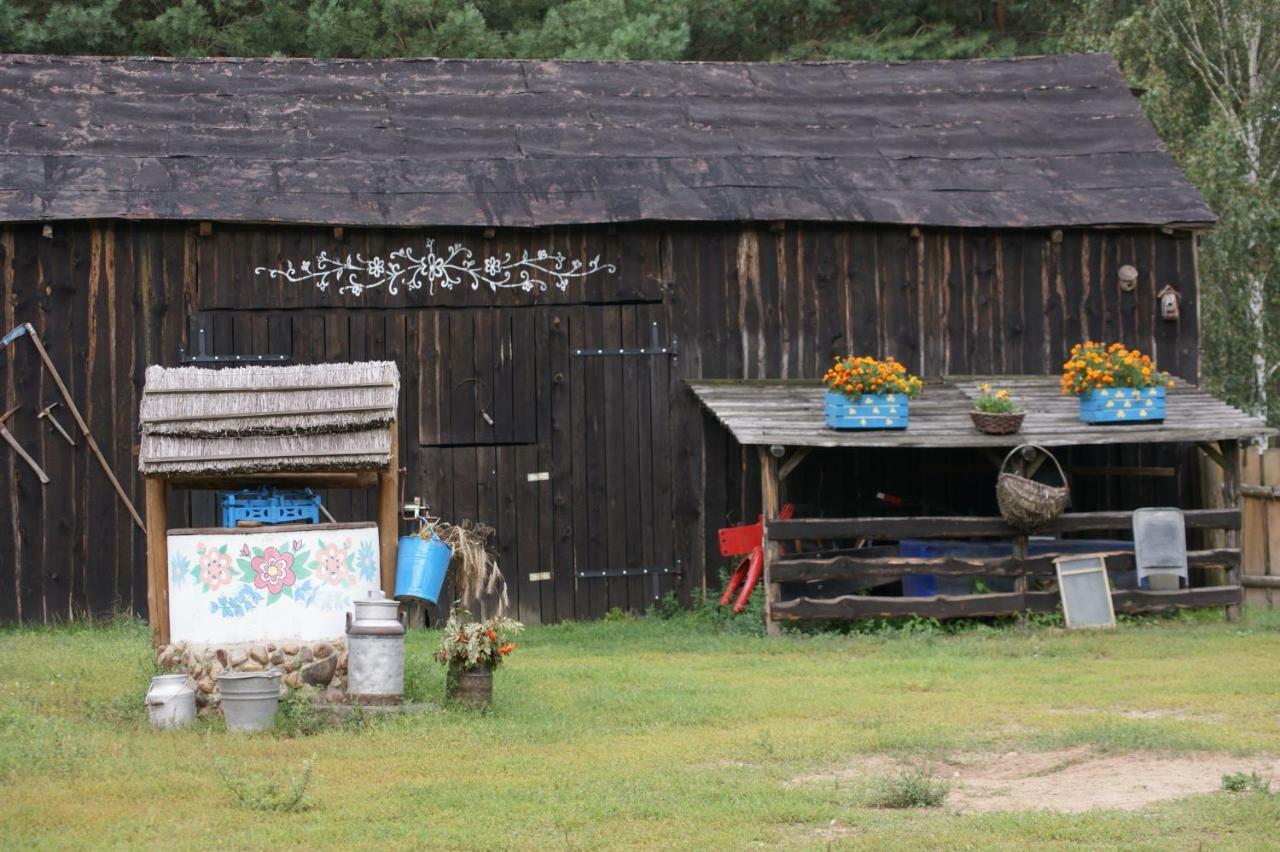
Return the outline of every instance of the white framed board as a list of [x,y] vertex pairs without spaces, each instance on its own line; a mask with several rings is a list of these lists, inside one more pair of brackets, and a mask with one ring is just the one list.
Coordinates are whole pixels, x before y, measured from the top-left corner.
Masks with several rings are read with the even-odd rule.
[[1054,561],[1065,620],[1068,628],[1114,628],[1116,623],[1105,559],[1102,555],[1079,555],[1060,557]]
[[377,524],[321,524],[201,530],[171,530],[168,534],[170,623],[171,641],[198,644],[241,643],[271,640],[328,640],[345,634],[345,617],[353,598],[361,598],[381,586]]

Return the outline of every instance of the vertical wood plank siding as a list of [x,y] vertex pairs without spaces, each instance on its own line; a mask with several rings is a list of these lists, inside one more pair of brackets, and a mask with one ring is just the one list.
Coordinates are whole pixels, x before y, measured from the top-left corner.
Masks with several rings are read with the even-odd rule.
[[[26,320],[35,324],[120,479],[139,506],[144,492],[136,468],[136,409],[145,365],[174,365],[196,322],[204,322],[217,352],[288,353],[299,363],[394,357],[404,371],[400,426],[408,496],[419,494],[445,517],[476,517],[494,525],[516,612],[530,622],[597,617],[610,607],[641,608],[653,597],[648,579],[578,580],[575,571],[682,564],[685,574],[662,585],[687,597],[719,569],[714,530],[725,523],[753,519],[759,503],[755,452],[745,452],[701,411],[682,380],[695,377],[817,377],[833,355],[852,351],[897,357],[921,373],[1053,373],[1080,337],[1117,338],[1152,352],[1161,368],[1198,382],[1198,297],[1191,235],[1150,230],[1065,230],[1059,243],[1046,231],[992,231],[847,225],[655,225],[504,231],[486,241],[478,230],[398,231],[320,229],[217,225],[209,238],[178,223],[55,222],[50,240],[36,223],[0,228],[0,309],[5,331]],[[34,415],[58,397],[29,342],[20,340],[0,352],[0,395],[5,407],[24,406],[8,426],[54,480],[44,489],[6,447],[0,447],[0,621],[41,622],[118,611],[146,611],[144,541],[82,445],[72,449]],[[346,296],[254,276],[253,268],[309,259],[320,251],[382,253],[430,238],[439,246],[459,241],[480,254],[549,248],[618,265],[617,275],[596,275],[562,293],[457,291],[427,297],[424,291]],[[475,428],[431,399],[451,366],[492,372],[491,353],[453,351],[448,342],[457,336],[495,340],[515,334],[532,363],[495,403],[501,412],[530,417],[529,440],[479,441],[444,445],[422,438]],[[647,346],[653,325],[680,349],[677,359],[576,358],[572,350],[595,345]],[[169,507],[173,526],[215,521],[211,496],[177,494]],[[333,492],[325,497],[339,520],[371,518],[374,508],[365,494]],[[1160,321],[1154,294],[1170,283],[1184,295],[1180,322]],[[841,482],[811,463],[799,469],[797,483],[833,494]],[[964,502],[964,491],[937,483],[921,489],[940,502]],[[1129,262],[1141,272],[1135,291],[1120,291],[1115,270]],[[532,471],[548,471],[551,481],[530,482]],[[1098,501],[1136,498],[1099,493]],[[530,579],[550,570],[552,581]]]

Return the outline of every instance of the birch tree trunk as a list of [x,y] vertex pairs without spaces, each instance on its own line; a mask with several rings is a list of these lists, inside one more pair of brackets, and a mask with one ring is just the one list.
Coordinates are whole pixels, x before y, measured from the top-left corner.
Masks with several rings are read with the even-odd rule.
[[[1201,82],[1218,117],[1236,141],[1244,158],[1241,178],[1247,193],[1255,198],[1264,197],[1263,186],[1276,180],[1280,162],[1277,152],[1277,106],[1274,98],[1280,73],[1280,29],[1274,0],[1176,0],[1163,6],[1163,20],[1175,36],[1180,51]],[[1250,267],[1244,271],[1244,295],[1252,370],[1253,412],[1266,414],[1270,371],[1267,361],[1268,324],[1267,309],[1268,270],[1258,229],[1251,229],[1245,252]]]

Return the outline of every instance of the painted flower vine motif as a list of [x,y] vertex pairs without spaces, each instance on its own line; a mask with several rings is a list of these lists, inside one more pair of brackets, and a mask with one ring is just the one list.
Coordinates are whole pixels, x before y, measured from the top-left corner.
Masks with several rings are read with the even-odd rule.
[[509,253],[489,255],[479,262],[470,249],[456,242],[437,254],[434,240],[426,240],[424,254],[417,254],[413,248],[405,247],[389,253],[385,259],[380,256],[365,258],[361,253],[350,253],[343,257],[322,252],[312,260],[301,261],[296,267],[290,259],[283,268],[256,267],[255,274],[284,279],[291,283],[311,283],[323,293],[336,284],[338,293],[359,296],[368,290],[383,288],[391,295],[397,295],[401,288],[412,291],[426,288],[428,295],[435,295],[437,287],[449,291],[460,286],[476,290],[486,287],[494,292],[504,289],[546,292],[551,286],[565,292],[571,282],[600,272],[617,273],[616,265],[601,263],[598,255],[588,261],[566,258],[563,253],[540,249],[531,255],[527,250],[517,257]]
[[309,552],[302,550],[303,542],[296,540],[291,543],[284,542],[277,546],[250,549],[247,544],[242,548],[237,563],[243,580],[256,588],[268,592],[268,604],[275,603],[283,597],[292,597],[295,583],[311,574],[312,569],[308,564]]

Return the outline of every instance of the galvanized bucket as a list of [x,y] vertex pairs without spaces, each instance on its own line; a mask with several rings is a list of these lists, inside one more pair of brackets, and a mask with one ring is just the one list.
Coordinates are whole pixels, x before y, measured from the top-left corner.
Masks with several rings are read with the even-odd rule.
[[145,699],[151,724],[158,728],[176,728],[185,726],[194,721],[196,715],[195,692],[194,684],[188,674],[168,674],[153,677]]
[[228,731],[243,732],[261,731],[273,728],[279,697],[279,688],[282,675],[277,671],[261,672],[224,672],[217,675],[218,686],[225,723]]

